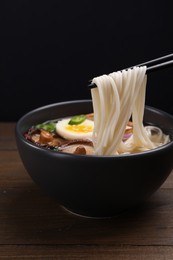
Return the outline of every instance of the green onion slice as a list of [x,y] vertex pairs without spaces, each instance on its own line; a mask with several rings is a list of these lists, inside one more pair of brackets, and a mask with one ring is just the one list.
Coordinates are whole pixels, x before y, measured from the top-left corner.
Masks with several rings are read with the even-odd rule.
[[72,117],[68,123],[70,125],[76,125],[80,124],[85,121],[86,117],[85,115],[78,115],[73,117]]
[[56,127],[56,124],[52,122],[48,122],[50,123],[45,123],[36,125],[36,128],[41,129],[47,130],[47,131],[51,132],[55,131]]

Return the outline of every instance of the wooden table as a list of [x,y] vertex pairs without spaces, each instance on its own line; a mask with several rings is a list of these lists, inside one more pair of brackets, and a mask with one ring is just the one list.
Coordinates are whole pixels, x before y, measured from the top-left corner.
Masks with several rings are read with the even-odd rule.
[[134,211],[123,214],[111,219],[97,219],[81,218],[67,212],[58,205],[57,202],[47,196],[31,179],[24,168],[19,156],[16,146],[14,133],[15,123],[0,123],[0,259],[14,259],[18,258],[23,259],[86,259],[126,259],[140,260],[147,259],[162,259],[166,260],[173,259],[173,172],[162,186],[151,198],[147,203]]

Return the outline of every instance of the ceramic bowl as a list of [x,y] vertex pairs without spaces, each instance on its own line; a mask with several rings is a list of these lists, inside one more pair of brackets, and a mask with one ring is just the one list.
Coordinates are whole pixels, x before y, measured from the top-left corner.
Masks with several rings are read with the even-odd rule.
[[[115,156],[91,156],[72,154],[46,150],[35,145],[26,140],[23,135],[32,125],[46,121],[80,114],[84,114],[93,112],[92,104],[91,100],[81,100],[77,101],[72,101],[53,104],[38,108],[26,114],[17,122],[16,129],[16,137],[19,154],[27,171],[35,183],[45,190],[49,196],[56,199],[61,205],[72,212],[82,215],[92,217],[112,217],[126,210],[133,208],[147,200],[164,182],[170,173],[173,167],[173,141],[156,149],[141,153]],[[155,125],[161,128],[165,133],[170,135],[171,140],[173,140],[173,117],[170,115],[160,110],[146,106],[145,109],[144,121]]]

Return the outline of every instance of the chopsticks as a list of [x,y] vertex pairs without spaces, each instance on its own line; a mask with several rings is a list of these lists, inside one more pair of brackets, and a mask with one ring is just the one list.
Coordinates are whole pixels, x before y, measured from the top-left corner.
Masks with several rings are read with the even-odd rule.
[[[130,68],[137,67],[142,66],[147,66],[146,74],[147,72],[147,74],[151,72],[156,71],[167,68],[173,66],[173,53],[171,54],[154,59],[131,67]],[[96,88],[97,86],[96,84],[91,82],[91,83],[88,84],[88,88],[93,89],[91,88]],[[125,70],[130,69],[128,68],[126,68]]]

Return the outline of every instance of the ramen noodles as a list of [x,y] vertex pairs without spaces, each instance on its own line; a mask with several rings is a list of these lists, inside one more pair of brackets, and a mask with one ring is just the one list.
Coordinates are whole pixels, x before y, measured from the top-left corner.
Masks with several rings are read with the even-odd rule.
[[[135,67],[131,69],[120,71],[94,78],[93,81],[98,87],[91,90],[94,112],[94,123],[93,142],[95,154],[100,155],[112,155],[126,153],[131,153],[149,150],[157,147],[168,142],[169,142],[169,136],[165,135],[159,128],[153,127],[144,127],[143,122],[147,78],[146,71],[146,66],[141,67]],[[125,141],[123,141],[123,136],[127,125],[130,118],[132,118],[133,126],[133,134]]]

